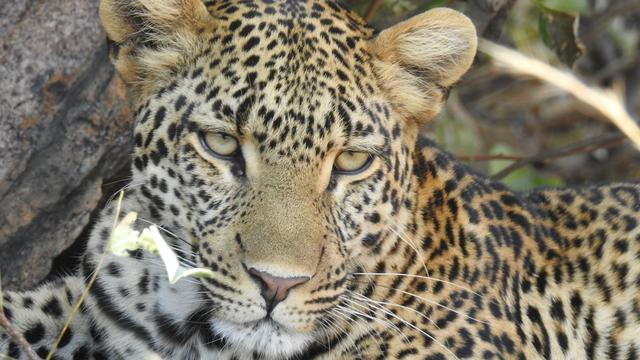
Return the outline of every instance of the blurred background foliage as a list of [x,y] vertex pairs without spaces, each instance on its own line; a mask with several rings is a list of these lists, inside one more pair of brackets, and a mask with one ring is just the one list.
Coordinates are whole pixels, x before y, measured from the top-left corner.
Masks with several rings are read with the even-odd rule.
[[[514,189],[524,190],[539,186],[571,185],[640,179],[640,151],[606,119],[596,111],[555,87],[537,80],[507,73],[495,67],[487,56],[479,54],[473,67],[452,93],[444,112],[425,129],[441,146],[482,172],[501,179]],[[637,122],[640,111],[640,0],[517,0],[505,15],[499,26],[484,32],[483,36],[556,67],[569,71],[589,85],[614,89],[624,101],[628,110]],[[349,0],[349,4],[375,27],[380,29],[434,7],[447,6],[469,13],[472,0]]]

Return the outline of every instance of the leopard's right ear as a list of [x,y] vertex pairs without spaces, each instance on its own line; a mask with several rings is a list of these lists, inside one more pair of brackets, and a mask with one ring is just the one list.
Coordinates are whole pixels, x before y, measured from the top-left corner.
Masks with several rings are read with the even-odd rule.
[[471,20],[461,13],[447,8],[436,8],[393,26],[380,33],[372,42],[371,48],[377,59],[375,65],[380,81],[390,100],[403,115],[421,124],[426,123],[438,114],[445,100],[449,90],[469,68],[473,62],[477,46],[477,36],[475,28]]
[[124,80],[138,88],[165,76],[185,61],[185,57],[196,52],[202,43],[199,36],[213,22],[202,0],[100,0],[100,16],[102,24],[106,31],[110,47],[110,56],[118,72]]

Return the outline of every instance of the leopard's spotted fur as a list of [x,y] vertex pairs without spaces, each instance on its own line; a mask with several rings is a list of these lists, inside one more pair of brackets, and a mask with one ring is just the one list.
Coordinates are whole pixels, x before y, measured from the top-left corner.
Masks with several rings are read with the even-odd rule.
[[[640,354],[640,187],[634,183],[582,188],[537,190],[522,195],[469,170],[418,135],[420,123],[436,115],[449,87],[469,68],[477,45],[473,27],[465,17],[448,9],[433,10],[376,35],[355,15],[330,0],[285,1],[281,0],[102,0],[101,15],[111,43],[114,64],[131,89],[137,109],[133,177],[123,208],[172,231],[166,234],[186,264],[210,268],[217,276],[204,280],[188,279],[171,286],[157,257],[138,251],[125,258],[103,253],[114,218],[113,206],[106,208],[94,230],[79,273],[30,292],[5,294],[4,311],[42,358],[46,355],[94,269],[101,269],[85,301],[60,342],[54,359],[277,359],[281,358],[368,359],[636,359]],[[252,269],[287,279],[305,279],[275,303],[261,296],[261,284]],[[230,157],[213,156],[198,136],[210,132],[223,132],[238,139],[241,150]],[[357,174],[334,171],[334,159],[344,150],[370,152],[372,161]],[[6,335],[0,332],[0,354],[22,359],[26,357]]]

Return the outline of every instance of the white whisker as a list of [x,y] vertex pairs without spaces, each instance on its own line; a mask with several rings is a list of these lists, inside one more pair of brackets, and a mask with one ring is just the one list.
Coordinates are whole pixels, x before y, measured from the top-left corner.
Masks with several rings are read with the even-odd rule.
[[374,286],[378,286],[402,293],[421,300],[433,305],[447,310],[469,319],[477,322],[485,324],[489,324],[489,321],[480,320],[468,315],[447,306],[426,298],[420,296],[400,289],[378,284]]
[[413,278],[418,278],[427,280],[432,281],[439,282],[456,287],[457,288],[467,291],[479,297],[484,297],[484,295],[474,291],[467,287],[445,280],[437,278],[431,277],[427,277],[419,275],[408,274],[398,273],[378,273],[361,272],[357,273],[351,273],[351,275],[376,276],[399,276]]
[[428,271],[424,257],[415,244],[414,244],[407,239],[406,239],[394,229],[390,226],[388,228],[401,240],[411,247],[419,258],[419,259],[422,263],[425,273],[427,277],[431,277]]
[[438,325],[430,318],[424,314],[420,312],[415,309],[402,305],[388,302],[378,301],[368,298],[365,296],[354,292],[349,290],[346,291],[350,293],[354,296],[357,296],[359,299],[375,303],[375,304],[391,306],[398,307],[415,313],[419,315],[424,319],[428,321],[432,324],[437,328],[440,329]]
[[459,359],[456,355],[443,344],[438,341],[435,337],[423,330],[415,326],[406,320],[400,317],[392,312],[385,309],[383,311],[384,313],[397,319],[407,326],[417,331],[431,339],[433,341],[454,357],[455,359]]

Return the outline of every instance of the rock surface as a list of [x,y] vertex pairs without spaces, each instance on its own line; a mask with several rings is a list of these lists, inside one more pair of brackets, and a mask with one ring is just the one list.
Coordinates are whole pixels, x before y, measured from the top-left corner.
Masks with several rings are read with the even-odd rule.
[[131,139],[130,132],[132,115],[129,110],[124,85],[115,75],[107,56],[105,38],[97,17],[98,1],[74,0],[4,0],[0,5],[0,86],[3,90],[0,95],[0,269],[3,285],[8,288],[32,287],[49,273],[52,259],[73,243],[88,222],[90,215],[100,200],[102,181],[127,162]]

